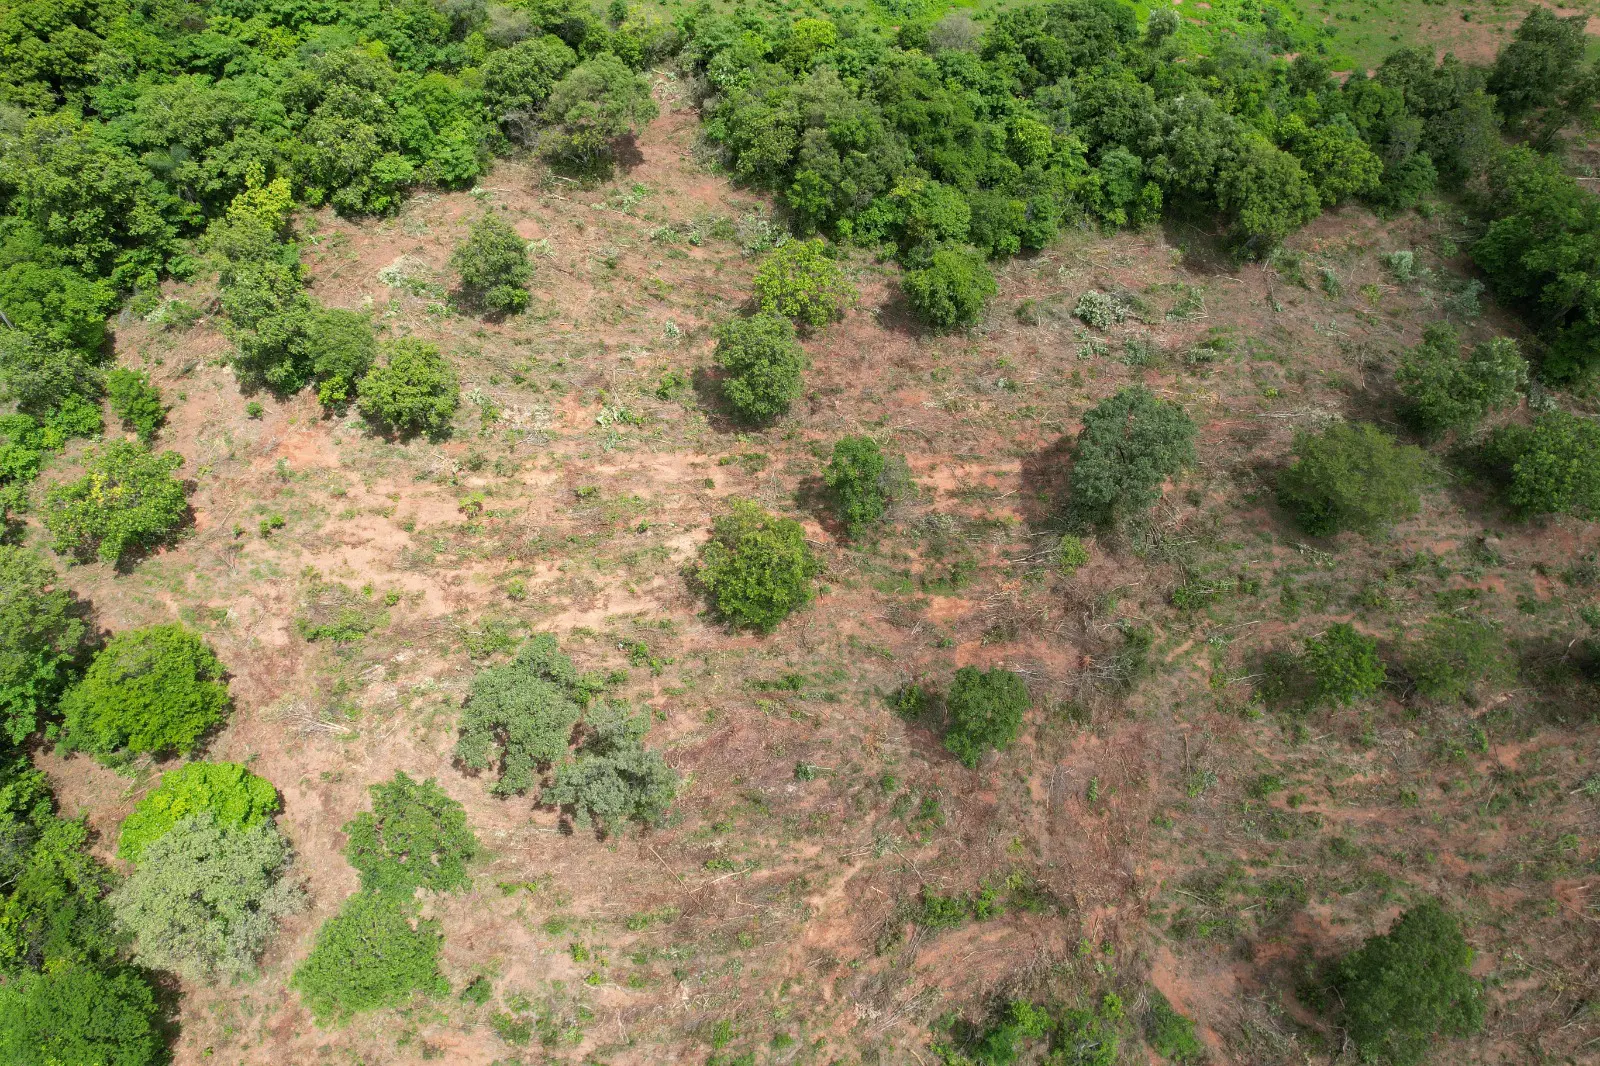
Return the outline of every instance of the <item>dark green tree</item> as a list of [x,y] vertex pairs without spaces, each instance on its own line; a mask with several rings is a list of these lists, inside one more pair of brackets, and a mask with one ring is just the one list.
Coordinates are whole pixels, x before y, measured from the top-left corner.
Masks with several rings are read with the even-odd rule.
[[379,347],[369,319],[364,313],[340,309],[314,308],[307,320],[303,350],[309,362],[311,378],[316,384],[318,400],[324,407],[340,409],[355,398],[359,381],[371,370]]
[[1518,28],[1513,39],[1500,49],[1487,84],[1488,91],[1494,95],[1497,108],[1509,119],[1520,119],[1537,110],[1556,106],[1577,79],[1583,77],[1582,62],[1587,44],[1585,32],[1586,19],[1580,16],[1559,17],[1547,8],[1532,7]]
[[0,542],[0,725],[9,744],[19,744],[35,731],[69,679],[73,665],[82,649],[87,630],[69,592],[59,586],[56,571],[33,550]]
[[821,569],[805,540],[803,528],[796,521],[771,516],[750,500],[732,500],[728,512],[714,519],[711,538],[701,549],[697,577],[708,594],[716,614],[729,625],[769,632],[792,612],[810,602],[814,595],[813,580]]
[[467,823],[463,805],[449,797],[432,778],[419,783],[400,770],[391,781],[370,786],[374,810],[360,813],[342,828],[348,837],[346,857],[361,873],[363,890],[410,896],[417,887],[439,892],[455,891],[471,885],[466,865],[477,854],[477,839]]
[[836,442],[829,465],[824,472],[824,480],[833,495],[835,510],[851,537],[858,537],[883,518],[888,502],[888,494],[884,485],[886,459],[876,440],[865,436],[848,436]]
[[1105,525],[1144,510],[1160,499],[1163,484],[1194,462],[1194,423],[1178,405],[1157,398],[1141,385],[1122,390],[1085,413],[1075,447],[1068,510],[1074,521],[1082,525]]
[[24,973],[0,986],[0,1060],[15,1066],[61,1066],[76,1063],[104,1066],[156,1066],[166,1060],[166,1046],[160,1030],[161,1013],[150,985],[136,972],[119,968],[105,969],[79,963]]
[[512,314],[526,310],[530,297],[527,285],[534,272],[524,240],[509,223],[491,211],[473,221],[466,239],[457,245],[452,255],[451,266],[459,279],[462,298],[468,305],[491,313]]
[[762,313],[749,318],[735,318],[720,328],[714,358],[724,373],[721,393],[740,418],[755,424],[768,423],[784,414],[801,394],[806,357],[795,337],[795,328],[788,319],[774,314]]
[[165,421],[166,413],[159,390],[151,384],[148,375],[144,372],[119,367],[111,370],[106,377],[106,392],[111,409],[125,427],[135,431],[140,440],[148,444]]
[[1371,424],[1338,422],[1318,434],[1300,430],[1293,443],[1294,464],[1279,478],[1278,499],[1308,533],[1321,536],[1352,529],[1370,537],[1384,533],[1395,523],[1419,513],[1421,489],[1431,481],[1428,456],[1418,448],[1401,444]]
[[603,172],[610,169],[614,156],[613,142],[624,136],[634,134],[658,115],[648,79],[634,72],[612,53],[603,52],[579,64],[551,89],[545,108],[545,119],[553,128],[546,132],[545,151],[552,157],[584,171]]
[[984,754],[991,749],[1004,750],[1015,740],[1024,715],[1031,705],[1031,698],[1021,677],[1014,672],[997,667],[985,671],[971,666],[957,670],[945,699],[948,721],[944,743],[946,748],[969,768],[975,768]]
[[512,663],[482,670],[473,679],[470,695],[460,721],[456,755],[470,771],[499,770],[499,778],[492,791],[502,796],[537,790],[542,771],[566,756],[576,726],[593,691],[551,635],[541,633],[527,640]]
[[1445,323],[1434,323],[1425,329],[1423,342],[1403,355],[1395,376],[1407,404],[1409,418],[1426,433],[1440,434],[1452,429],[1467,430],[1476,425],[1487,413],[1513,405],[1527,381],[1527,362],[1518,354],[1515,341],[1502,337],[1477,345],[1466,359],[1462,359],[1457,332]]
[[521,41],[507,48],[490,53],[482,65],[484,104],[509,138],[523,142],[530,140],[540,112],[557,82],[578,64],[577,55],[558,37],[547,35],[541,38]]
[[1600,517],[1600,420],[1563,411],[1539,414],[1530,425],[1508,425],[1496,430],[1485,444],[1484,455],[1504,484],[1508,504],[1521,517],[1565,512],[1580,518]]
[[591,712],[584,723],[582,740],[574,758],[556,766],[554,782],[543,797],[547,802],[571,808],[579,825],[595,825],[607,834],[629,819],[648,825],[660,823],[677,794],[680,778],[658,751],[642,746],[649,727],[649,712],[637,712],[625,705],[606,704]]

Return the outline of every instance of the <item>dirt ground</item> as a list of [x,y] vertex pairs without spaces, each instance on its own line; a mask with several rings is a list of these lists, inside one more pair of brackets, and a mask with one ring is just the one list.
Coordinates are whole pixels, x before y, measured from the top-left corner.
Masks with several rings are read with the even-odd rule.
[[[465,402],[450,440],[393,442],[300,398],[242,397],[214,320],[175,334],[132,321],[117,329],[123,361],[149,368],[174,408],[161,442],[184,455],[196,517],[187,537],[126,574],[80,565],[66,575],[106,630],[180,618],[206,633],[231,672],[235,713],[206,756],[245,762],[277,785],[311,906],[286,925],[255,979],[230,988],[184,987],[175,1063],[687,1063],[755,1051],[754,1062],[929,1062],[929,1022],[1009,993],[1120,988],[1135,1011],[1151,985],[1196,1019],[1217,1063],[1328,1062],[1337,1040],[1291,993],[1309,965],[1381,928],[1417,893],[1439,892],[1470,917],[1480,971],[1493,977],[1489,1025],[1458,1061],[1594,1061],[1600,1038],[1594,802],[1578,790],[1598,747],[1591,697],[1516,690],[1476,706],[1421,708],[1398,701],[1289,721],[1250,699],[1257,655],[1350,618],[1392,646],[1439,605],[1471,599],[1537,647],[1576,636],[1582,590],[1560,578],[1598,540],[1593,524],[1516,525],[1448,468],[1420,514],[1385,542],[1308,542],[1275,507],[1269,485],[1295,431],[1344,415],[1395,423],[1388,368],[1429,320],[1452,316],[1472,339],[1517,331],[1468,285],[1461,224],[1449,212],[1385,223],[1358,209],[1325,215],[1271,264],[1231,264],[1208,233],[1070,234],[1046,253],[1004,264],[989,324],[967,335],[929,336],[910,324],[887,267],[862,254],[851,264],[861,299],[843,322],[808,341],[807,395],[793,414],[762,433],[730,428],[703,387],[716,325],[744,307],[771,215],[704,161],[695,115],[675,82],[660,82],[663,115],[638,140],[640,163],[608,185],[580,189],[531,165],[501,164],[477,191],[417,196],[392,220],[355,223],[319,213],[300,224],[317,299],[371,312],[382,331],[436,341],[460,370]],[[655,711],[652,738],[688,783],[665,828],[599,839],[525,800],[500,800],[451,762],[456,716],[472,673],[532,631],[556,632],[581,668],[626,671],[625,694]],[[455,991],[488,974],[498,1001],[480,1008],[450,996],[319,1030],[286,982],[355,883],[340,829],[398,769],[437,781],[464,806],[485,850],[471,893],[426,902],[444,928],[444,971]],[[1201,426],[1200,463],[1137,530],[1091,543],[1092,563],[1069,578],[1051,565],[1051,522],[1082,411],[1134,380],[1183,405]],[[738,495],[801,519],[826,564],[823,595],[769,637],[732,634],[708,622],[683,575],[719,506]],[[1027,677],[1036,705],[1018,745],[968,772],[886,698],[909,680],[939,686],[963,664],[1005,664]],[[876,542],[852,548],[813,499],[827,449],[845,433],[871,433],[905,457],[919,489]],[[502,210],[539,250],[532,310],[502,323],[450,312],[446,260],[472,217]],[[68,811],[88,814],[108,862],[119,823],[164,767],[123,777],[86,759],[42,756]],[[1007,881],[1037,885],[1049,905],[934,933],[907,920],[919,892],[966,892]],[[1097,683],[1127,626],[1153,627],[1152,675],[1126,697]],[[347,646],[303,639],[295,624],[332,599],[366,613],[372,632]],[[1135,317],[1101,333],[1069,315],[1089,288],[1126,295]],[[1202,574],[1241,580],[1199,611],[1171,606],[1173,588]],[[542,1023],[532,1047],[509,1046],[489,1020],[512,1002]],[[1414,248],[1424,276],[1398,284],[1377,257]],[[667,371],[700,372],[697,388],[661,389]]]

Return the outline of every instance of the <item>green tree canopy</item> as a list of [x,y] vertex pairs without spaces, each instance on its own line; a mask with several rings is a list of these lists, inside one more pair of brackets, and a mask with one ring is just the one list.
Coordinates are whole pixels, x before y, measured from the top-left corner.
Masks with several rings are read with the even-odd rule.
[[514,661],[504,666],[484,669],[475,676],[461,720],[456,755],[466,767],[477,772],[497,768],[500,776],[492,791],[503,796],[537,789],[541,772],[565,756],[572,741],[573,731],[595,687],[589,680],[581,678],[569,658],[560,651],[556,637],[539,633],[525,642]]
[[200,636],[175,623],[124,631],[114,635],[94,658],[84,676],[61,700],[61,743],[65,748],[103,756],[191,751],[203,734],[226,719],[230,701],[222,665]]
[[754,286],[762,311],[786,317],[803,329],[815,329],[843,317],[844,309],[855,299],[856,293],[846,280],[838,263],[829,255],[826,243],[819,239],[786,241],[770,254],[755,274]]
[[157,787],[140,799],[121,826],[118,844],[118,857],[137,863],[146,847],[171,829],[180,820],[191,815],[209,815],[219,827],[247,829],[271,820],[281,806],[276,788],[270,782],[249,772],[244,766],[234,763],[197,761],[163,774]]
[[482,215],[472,223],[467,238],[456,246],[451,258],[451,266],[459,279],[462,298],[471,306],[493,313],[519,313],[527,307],[530,297],[526,286],[534,273],[525,241],[507,221],[491,211]]
[[649,712],[635,712],[626,705],[605,705],[597,709],[585,720],[583,738],[574,758],[557,765],[553,784],[543,797],[549,802],[572,808],[579,825],[595,824],[608,833],[624,821],[632,820],[647,824],[660,823],[677,793],[680,778],[658,751],[642,746],[649,726]]
[[342,1024],[356,1014],[403,1004],[415,994],[440,995],[448,991],[448,983],[438,971],[438,955],[442,939],[436,921],[414,919],[415,905],[391,893],[361,891],[348,899],[338,914],[319,929],[313,951],[295,972],[290,984],[297,989],[319,1025]]
[[1345,705],[1369,696],[1381,686],[1385,678],[1385,671],[1377,653],[1376,641],[1359,633],[1349,623],[1335,623],[1320,635],[1305,640],[1304,662],[1313,680],[1314,694],[1317,699],[1338,705]]
[[834,497],[835,510],[851,537],[858,537],[883,518],[889,499],[884,484],[886,460],[877,440],[864,436],[848,436],[836,441],[830,462],[824,472],[824,480]]
[[360,381],[358,403],[363,416],[399,432],[439,434],[447,430],[459,403],[460,389],[455,371],[434,345],[412,338],[403,338],[385,344],[386,359],[383,365],[372,368]]
[[774,517],[749,500],[732,500],[728,512],[714,519],[711,538],[701,549],[697,575],[718,616],[730,625],[768,632],[792,612],[810,602],[814,595],[813,580],[821,568],[806,542],[803,528],[794,520]]
[[739,417],[754,424],[767,423],[786,413],[802,391],[802,374],[806,364],[805,354],[796,340],[794,326],[789,320],[778,315],[762,313],[749,318],[735,318],[719,329],[715,358],[725,375],[722,384],[723,396]]
[[432,778],[419,783],[400,770],[391,781],[370,786],[374,810],[361,813],[343,827],[348,839],[346,858],[361,872],[363,889],[409,897],[418,887],[440,892],[456,891],[471,885],[465,866],[476,854],[478,846],[461,804],[448,796]]
[[978,324],[988,303],[999,290],[993,276],[976,251],[958,247],[937,249],[931,253],[923,264],[906,271],[902,284],[909,306],[922,321],[935,329],[946,330]]
[[1426,433],[1441,434],[1451,429],[1464,430],[1472,428],[1489,412],[1514,405],[1528,378],[1527,362],[1518,354],[1516,343],[1508,338],[1499,338],[1477,345],[1466,358],[1462,358],[1458,336],[1453,328],[1443,322],[1426,326],[1422,343],[1404,354],[1396,371],[1396,381],[1407,402],[1409,418]]
[[1163,484],[1194,462],[1194,424],[1178,405],[1160,399],[1139,385],[1122,390],[1085,413],[1075,447],[1068,511],[1075,521],[1087,525],[1103,525],[1145,510],[1160,499]]
[[1370,423],[1332,423],[1320,434],[1298,431],[1293,444],[1294,463],[1279,479],[1278,499],[1308,533],[1325,536],[1350,529],[1371,536],[1383,533],[1394,524],[1419,512],[1421,490],[1432,479],[1427,454],[1415,447],[1402,445]]
[[1015,740],[1024,715],[1031,705],[1031,697],[1022,678],[1014,672],[997,667],[986,670],[968,666],[957,670],[945,699],[948,721],[944,742],[947,749],[969,768],[975,768],[984,754],[991,749],[1005,750]]
[[545,120],[555,128],[547,133],[546,151],[550,156],[584,170],[608,170],[614,157],[613,142],[625,135],[635,133],[659,114],[648,79],[635,73],[612,53],[602,52],[576,66],[552,87],[545,108]]
[[161,1034],[161,1014],[151,987],[139,974],[123,968],[101,969],[86,964],[76,963],[22,974],[0,986],[0,1060],[15,1066],[60,1066],[78,1063],[99,1066],[156,1066],[166,1060],[165,1041]]
[[82,650],[86,629],[70,593],[58,586],[58,576],[52,567],[32,550],[0,542],[0,720],[6,741],[17,745],[34,732],[68,680],[73,663]]
[[184,461],[176,452],[155,453],[142,444],[113,440],[91,451],[84,459],[85,474],[79,479],[53,487],[46,495],[43,519],[58,552],[83,561],[96,557],[108,563],[119,564],[125,555],[154,547],[170,539],[189,513],[185,485],[172,474]]
[[1530,425],[1511,424],[1496,430],[1487,441],[1483,452],[1504,484],[1507,502],[1515,512],[1523,517],[1564,512],[1580,518],[1600,517],[1600,420],[1563,411],[1540,413]]

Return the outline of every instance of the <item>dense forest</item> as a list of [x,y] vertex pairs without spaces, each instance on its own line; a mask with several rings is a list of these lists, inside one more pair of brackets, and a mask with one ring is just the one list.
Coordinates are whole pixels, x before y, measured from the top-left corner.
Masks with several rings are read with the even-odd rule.
[[[379,431],[404,436],[441,432],[460,399],[450,362],[421,340],[381,340],[365,313],[321,306],[308,292],[294,213],[327,205],[343,216],[386,216],[419,189],[471,189],[501,156],[536,156],[580,184],[627,167],[628,141],[657,115],[649,72],[675,63],[701,109],[704,135],[733,181],[773,197],[794,236],[756,281],[762,312],[727,323],[718,340],[729,406],[755,426],[786,411],[805,367],[795,338],[828,325],[848,294],[831,263],[850,246],[897,264],[905,305],[932,332],[977,325],[995,288],[993,263],[1043,250],[1068,229],[1194,226],[1236,261],[1260,260],[1321,213],[1358,203],[1387,216],[1445,204],[1479,221],[1469,252],[1494,297],[1526,320],[1529,343],[1491,342],[1465,356],[1447,328],[1408,356],[1400,380],[1419,431],[1440,435],[1515,401],[1531,374],[1549,388],[1592,389],[1600,372],[1600,199],[1572,175],[1563,147],[1594,120],[1600,66],[1586,64],[1582,21],[1535,8],[1490,68],[1401,47],[1372,72],[1334,73],[1271,4],[1248,9],[1233,33],[1197,35],[1168,7],[1142,18],[1123,0],[1070,0],[1009,6],[983,21],[941,8],[903,19],[841,6],[702,5],[670,15],[617,0],[603,12],[576,1],[23,0],[0,8],[0,486],[0,516],[11,540],[37,515],[61,559],[131,565],[184,521],[178,456],[154,448],[164,415],[160,396],[142,373],[116,368],[111,315],[178,321],[202,309],[162,295],[164,282],[213,277],[239,383],[280,397],[311,388],[327,412],[356,408]],[[41,553],[6,542],[0,549],[0,1054],[13,1063],[161,1062],[168,1039],[161,969],[211,981],[248,972],[279,918],[297,909],[272,785],[229,763],[171,774],[123,829],[120,847],[137,871],[123,880],[89,855],[86,823],[58,817],[47,779],[29,761],[41,744],[117,763],[141,754],[191,751],[227,714],[228,693],[215,655],[179,625],[97,637]],[[532,767],[558,765],[547,794],[590,824],[658,821],[677,780],[643,740],[644,728],[551,645],[531,645],[513,664],[478,676],[458,755],[468,767],[500,770],[499,791],[536,788]],[[324,931],[295,984],[322,1022],[431,986],[437,936],[403,904],[418,884],[449,892],[477,845],[449,798],[400,774],[351,833],[364,890]],[[1150,394],[1129,389],[1085,418],[1069,526],[1084,533],[1149,505],[1167,477],[1192,462],[1194,426]],[[1301,440],[1279,496],[1310,533],[1382,527],[1415,497],[1416,452],[1363,425]],[[1529,425],[1497,430],[1475,454],[1518,514],[1600,514],[1600,431],[1552,403]],[[719,521],[699,577],[726,621],[764,632],[809,598],[814,569],[795,530],[739,509]],[[517,314],[528,304],[526,251],[513,231],[486,216],[454,259],[464,302],[487,316]],[[1343,987],[1395,1011],[1384,951],[1468,952],[1448,919],[1422,909],[1347,964]],[[1015,733],[1027,696],[974,671],[953,699],[973,714],[946,742],[968,765]],[[869,438],[845,438],[827,475],[849,529],[876,521],[884,459]],[[1307,659],[1333,701],[1374,689],[1372,652],[1353,631],[1324,636]],[[82,480],[35,491],[51,454],[104,433],[103,401],[135,437],[98,446]],[[400,944],[381,989],[345,987],[371,936]],[[1471,1028],[1478,992],[1459,984],[1440,991],[1435,1028]],[[196,877],[220,886],[184,930],[162,911]],[[429,874],[394,858],[401,826],[423,825]],[[1021,1012],[981,1040],[1013,1041],[1045,1031]],[[738,566],[752,544],[779,562],[754,578]],[[1396,1038],[1388,1016],[1366,1020],[1373,1048]],[[1089,300],[1076,313],[1090,325],[1123,312]],[[581,720],[585,741],[568,756],[566,739]]]

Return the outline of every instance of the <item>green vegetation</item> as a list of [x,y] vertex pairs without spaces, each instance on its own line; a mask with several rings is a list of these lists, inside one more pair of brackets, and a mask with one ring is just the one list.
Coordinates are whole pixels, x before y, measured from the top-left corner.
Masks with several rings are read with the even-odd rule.
[[772,252],[754,275],[754,286],[762,312],[786,317],[802,330],[819,328],[842,317],[845,309],[857,297],[837,262],[830,256],[826,243],[819,239],[787,241]]
[[1163,484],[1194,462],[1195,425],[1179,406],[1157,398],[1141,385],[1123,389],[1083,415],[1083,425],[1075,444],[1068,514],[1080,526],[1107,525],[1143,511],[1160,499]]
[[1195,1024],[1193,1020],[1177,1011],[1159,990],[1152,988],[1149,994],[1149,1011],[1146,1021],[1146,1035],[1152,1050],[1170,1062],[1184,1064],[1200,1064],[1209,1061],[1205,1046],[1195,1035]]
[[763,312],[748,319],[733,319],[719,330],[715,358],[725,376],[722,382],[722,395],[739,418],[754,424],[769,423],[787,412],[802,390],[802,373],[806,365],[806,356],[795,338],[795,326],[785,317]]
[[162,403],[160,393],[150,382],[147,373],[114,367],[106,376],[106,392],[110,407],[125,427],[136,432],[140,440],[148,444],[165,421],[166,411]]
[[982,756],[990,750],[1005,750],[1015,740],[1024,715],[1032,703],[1026,684],[1017,673],[997,667],[985,671],[972,667],[963,667],[956,672],[944,701],[948,717],[944,746],[969,768],[975,768]]
[[0,718],[5,740],[18,745],[41,725],[43,717],[67,683],[86,636],[86,628],[69,592],[57,587],[57,574],[49,564],[29,549],[0,542]]
[[1600,420],[1557,410],[1538,415],[1530,425],[1507,425],[1495,431],[1486,442],[1485,457],[1504,484],[1507,503],[1521,517],[1564,512],[1582,518],[1600,517]]
[[999,290],[989,270],[975,250],[961,248],[940,248],[929,254],[927,260],[907,269],[902,282],[908,304],[922,321],[936,329],[946,330],[975,325],[980,322],[988,302]]
[[553,86],[545,106],[545,119],[552,127],[543,137],[544,152],[552,159],[587,174],[609,174],[614,158],[614,141],[633,133],[656,117],[659,110],[651,95],[650,82],[612,53],[602,52],[576,66]]
[[1108,992],[1092,1007],[1064,1008],[1038,1005],[1024,1000],[1012,1000],[1003,1004],[986,1024],[973,1024],[957,1019],[946,1020],[942,1026],[946,1031],[931,1048],[945,1066],[1008,1066],[1044,1055],[1039,1061],[1066,1066],[1115,1066],[1120,1060],[1127,1022],[1121,998]]
[[1359,633],[1349,623],[1336,623],[1318,636],[1306,639],[1303,662],[1313,681],[1315,699],[1337,705],[1346,705],[1365,698],[1377,691],[1385,679],[1385,670],[1378,657],[1376,641]]
[[813,580],[821,569],[805,540],[803,528],[793,520],[771,516],[750,500],[732,500],[728,512],[714,519],[711,539],[702,547],[696,577],[709,596],[716,615],[729,625],[769,632],[793,611],[809,603],[814,594]]
[[1435,436],[1451,429],[1465,431],[1474,427],[1487,413],[1513,405],[1527,381],[1527,364],[1518,353],[1515,342],[1502,337],[1477,345],[1466,359],[1462,359],[1457,332],[1445,323],[1434,323],[1425,328],[1423,343],[1405,353],[1396,371],[1396,380],[1407,403],[1407,415],[1422,430]]
[[526,286],[534,274],[526,243],[509,223],[491,211],[473,221],[466,239],[458,244],[451,257],[451,267],[459,279],[461,295],[467,306],[498,314],[516,314],[526,309],[531,296]]
[[1090,561],[1090,554],[1082,539],[1076,535],[1068,533],[1062,535],[1056,546],[1055,553],[1055,567],[1063,576],[1071,576]]
[[138,863],[145,848],[166,834],[179,820],[195,815],[207,815],[222,829],[247,829],[269,822],[280,808],[278,792],[270,782],[249,772],[244,766],[233,763],[192,762],[163,775],[157,787],[142,798],[121,825],[117,856]]
[[361,813],[343,827],[348,839],[346,858],[360,871],[363,891],[410,897],[418,887],[441,893],[470,887],[466,865],[477,853],[478,845],[461,804],[444,793],[433,779],[418,783],[400,770],[391,781],[370,786],[374,810]]
[[64,749],[83,751],[105,758],[127,754],[185,753],[192,750],[203,734],[226,719],[230,701],[222,665],[202,639],[179,625],[159,625],[117,633],[95,657],[83,677],[61,700],[60,744]]
[[1385,533],[1394,523],[1416,515],[1420,508],[1420,492],[1430,481],[1429,457],[1420,449],[1399,443],[1370,423],[1334,423],[1318,434],[1298,431],[1293,444],[1294,463],[1279,478],[1278,499],[1306,532],[1323,537],[1351,529],[1370,537]]
[[170,539],[189,513],[185,486],[172,474],[184,461],[176,452],[153,453],[146,446],[129,442],[107,442],[89,453],[84,462],[85,474],[77,480],[53,487],[47,494],[43,518],[57,552],[85,561],[94,557],[111,564],[119,564],[126,555],[150,549]]
[[872,438],[864,436],[843,437],[835,443],[831,460],[824,472],[824,481],[833,495],[835,512],[852,538],[858,538],[883,518],[889,499],[884,483],[886,461],[878,443]]
[[1484,1012],[1481,984],[1469,974],[1473,952],[1463,936],[1457,919],[1431,898],[1403,913],[1388,933],[1374,936],[1336,965],[1333,982],[1342,1003],[1342,1022],[1364,1061],[1410,1066],[1422,1062],[1440,1035],[1467,1035],[1481,1026]]
[[127,970],[102,970],[79,964],[71,964],[24,974],[0,986],[0,1059],[15,1066],[60,1066],[67,1063],[102,1064],[109,1066],[155,1066],[166,1061],[165,1044],[160,1028],[161,1017],[152,988],[138,974]]
[[364,416],[401,434],[424,433],[441,436],[448,428],[460,400],[459,382],[454,370],[433,345],[411,338],[405,338],[385,344],[385,360],[382,366],[375,366],[360,379],[358,405]]
[[355,1014],[403,1004],[418,992],[434,997],[448,993],[448,983],[438,971],[437,959],[441,941],[437,922],[414,918],[415,905],[390,893],[362,891],[349,898],[336,916],[328,920],[318,932],[312,953],[294,973],[291,984],[298,990],[318,1025],[343,1024]]
[[491,790],[498,795],[517,794],[537,789],[541,772],[566,755],[576,726],[596,687],[580,676],[569,658],[560,652],[556,637],[542,633],[526,641],[511,664],[482,670],[474,677],[469,697],[460,721],[456,755],[472,771],[499,770],[499,778]]
[[603,832],[611,832],[619,823],[630,820],[648,824],[660,823],[678,792],[679,777],[658,751],[642,746],[649,727],[649,714],[636,712],[624,705],[607,705],[590,713],[584,722],[583,738],[573,759],[556,766],[554,782],[544,795],[547,802],[571,808],[579,825],[596,824]]
[[1461,700],[1481,685],[1505,682],[1514,675],[1503,636],[1491,625],[1478,619],[1456,615],[1440,615],[1430,620],[1404,652],[1403,663],[1418,692],[1430,699],[1443,702]]

